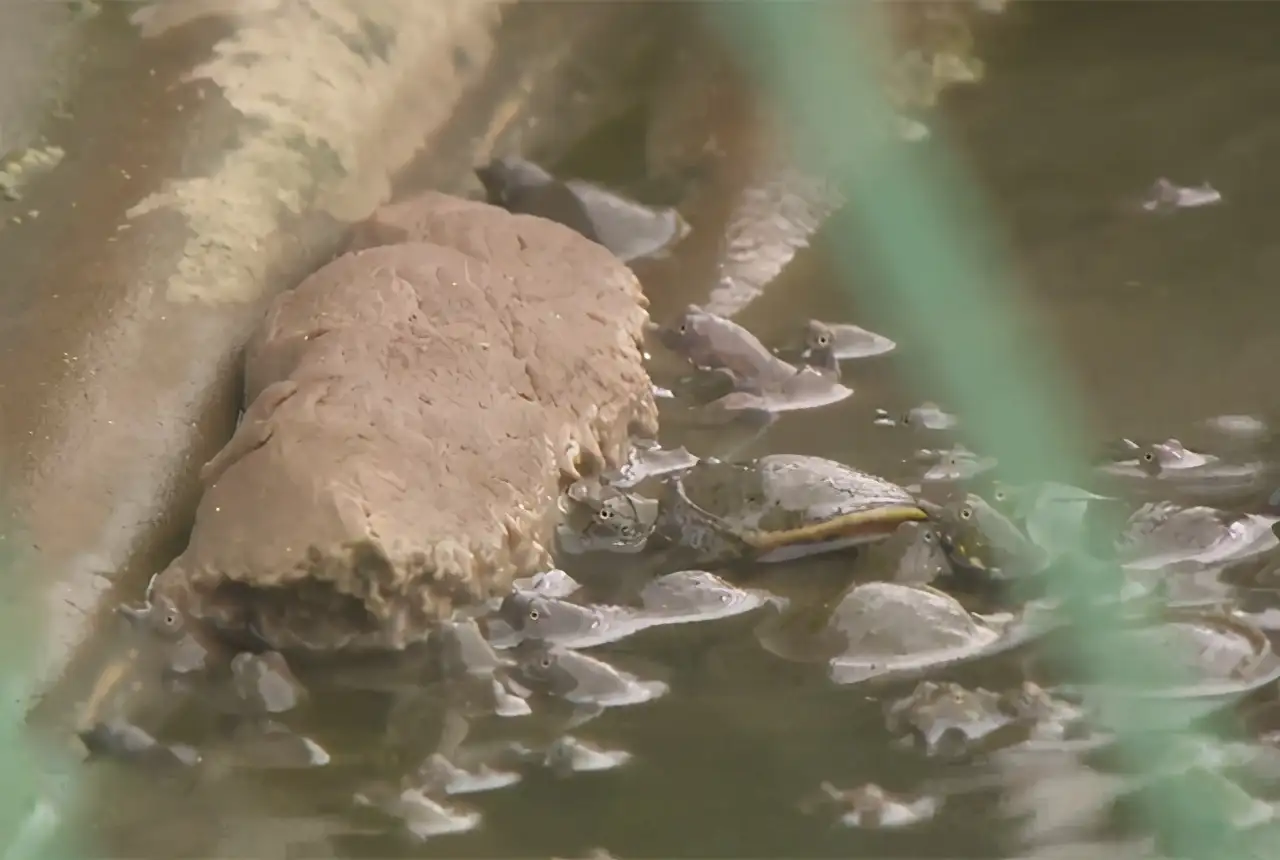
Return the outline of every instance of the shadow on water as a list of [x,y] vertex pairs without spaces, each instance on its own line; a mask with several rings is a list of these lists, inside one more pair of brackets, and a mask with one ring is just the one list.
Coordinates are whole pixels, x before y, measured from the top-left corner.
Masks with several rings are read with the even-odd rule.
[[[1065,348],[1105,435],[1176,437],[1201,418],[1220,413],[1272,413],[1277,406],[1270,360],[1280,349],[1280,298],[1273,283],[1280,259],[1272,215],[1280,180],[1270,167],[1280,134],[1272,103],[1280,78],[1280,7],[1273,4],[1015,4],[983,45],[988,77],[981,87],[948,95],[934,130],[966,159],[1003,223],[1036,314],[1031,323]],[[797,800],[824,779],[843,786],[873,781],[902,792],[947,769],[891,746],[881,713],[880,689],[834,688],[819,667],[783,662],[764,652],[745,627],[729,621],[703,634],[643,635],[600,649],[600,653],[652,659],[667,671],[672,694],[649,704],[613,710],[581,730],[583,738],[628,749],[635,758],[620,770],[561,779],[536,772],[515,787],[465,798],[485,817],[479,830],[415,845],[385,833],[386,821],[351,817],[352,788],[388,770],[383,727],[392,707],[388,694],[314,686],[312,704],[284,721],[323,745],[334,756],[329,768],[294,772],[236,770],[172,792],[140,779],[136,796],[123,796],[95,833],[115,855],[183,857],[202,831],[221,856],[246,856],[269,844],[286,856],[579,856],[598,846],[623,857],[954,857],[1007,856],[1019,850],[989,791],[950,798],[935,819],[904,831],[872,832],[830,828],[798,812]],[[831,457],[900,481],[918,477],[893,429],[873,425],[877,407],[898,414],[934,392],[905,390],[899,364],[911,347],[904,337],[899,355],[845,365],[856,396],[820,411],[786,414],[751,452],[782,451]],[[846,319],[900,338],[860,312],[823,262],[823,238],[790,267],[779,283],[737,318],[769,344],[793,339],[806,318]],[[1135,205],[1160,175],[1186,185],[1210,181],[1225,197],[1220,206],[1153,217]],[[615,130],[616,159],[593,153],[578,173],[622,181],[638,156],[622,150],[638,135],[624,123]],[[773,577],[824,580],[850,561],[837,557],[776,572]],[[420,723],[422,752],[429,751],[440,731],[440,713],[427,690]],[[707,453],[717,440],[673,435],[661,441]],[[502,728],[514,736],[540,731],[537,716]],[[198,735],[199,716],[174,719],[176,730]]]

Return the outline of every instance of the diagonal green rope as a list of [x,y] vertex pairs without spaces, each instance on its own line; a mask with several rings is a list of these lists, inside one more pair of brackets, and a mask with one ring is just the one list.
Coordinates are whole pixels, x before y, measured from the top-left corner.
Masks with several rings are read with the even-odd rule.
[[[1082,476],[1087,469],[1078,419],[1086,413],[1060,361],[1044,343],[1031,343],[1020,331],[1017,293],[977,191],[943,146],[877,146],[873,130],[889,128],[892,114],[881,93],[869,61],[871,40],[885,40],[875,4],[749,2],[709,5],[705,7],[791,125],[798,159],[842,180],[850,202],[840,217],[836,258],[845,282],[858,284],[859,297],[920,344],[916,375],[933,381],[963,412],[972,443],[998,456],[1002,477],[1015,482]],[[1138,764],[1147,763],[1154,720],[1174,706],[1167,702],[1146,707],[1113,692],[1141,677],[1149,684],[1166,684],[1186,678],[1185,669],[1128,639],[1123,649],[1109,635],[1118,612],[1066,598],[1063,604],[1071,655],[1086,678],[1101,684],[1092,694],[1125,752]],[[1160,793],[1160,804],[1149,811],[1167,845],[1184,856],[1223,857],[1219,838],[1228,828],[1207,820],[1205,810],[1222,809],[1212,788],[1187,779]],[[1091,567],[1071,565],[1050,584],[1058,597],[1067,598],[1102,587]],[[851,27],[851,17],[860,11],[860,26]]]

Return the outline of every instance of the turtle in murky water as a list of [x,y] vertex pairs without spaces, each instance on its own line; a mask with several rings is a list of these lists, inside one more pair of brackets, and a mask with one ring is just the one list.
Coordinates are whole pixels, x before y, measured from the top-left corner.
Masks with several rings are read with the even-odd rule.
[[955,415],[945,411],[937,404],[930,401],[925,401],[919,405],[911,408],[905,412],[901,420],[902,425],[910,428],[934,431],[940,431],[953,429],[958,425],[959,421]]
[[1015,487],[996,480],[990,486],[987,496],[995,508],[1024,530],[1028,537],[1052,556],[1070,550],[1081,549],[1100,556],[1110,555],[1107,547],[1130,512],[1129,503],[1117,497],[1099,494],[1073,485],[1050,481]]
[[537,164],[515,157],[498,158],[475,171],[486,191],[488,201],[514,213],[536,215],[565,225],[607,248],[625,262],[660,254],[686,236],[690,228],[675,209],[649,207],[592,183],[577,179],[561,180]]
[[896,344],[893,340],[858,326],[850,324],[833,324],[811,319],[805,324],[805,347],[808,352],[827,351],[832,359],[837,361],[871,357],[881,355],[896,349]]
[[223,665],[230,661],[231,651],[198,623],[183,613],[173,600],[163,595],[156,595],[140,608],[123,604],[117,607],[117,613],[127,619],[131,627],[143,635],[145,645],[151,652],[147,657],[158,656],[166,675],[183,676],[205,672],[215,666]]
[[979,572],[996,580],[1006,580],[1042,572],[1051,560],[1049,553],[1034,543],[1020,527],[976,493],[968,493],[959,499],[932,512],[940,524],[945,547],[953,565],[963,570]]
[[814,793],[802,799],[799,805],[800,811],[806,814],[834,816],[843,826],[872,829],[905,827],[926,820],[936,813],[940,805],[938,799],[928,796],[910,797],[889,792],[877,784],[869,783],[854,789],[840,789],[825,780]]
[[201,762],[201,755],[193,748],[184,744],[164,744],[140,727],[119,719],[111,719],[98,722],[78,732],[78,736],[88,753],[90,759],[106,758],[165,767],[193,767]]
[[658,511],[656,501],[595,480],[583,479],[571,485],[561,499],[560,508],[565,518],[556,531],[559,546],[563,551],[574,554],[592,551],[635,553],[644,548],[653,530]]
[[828,662],[830,679],[841,685],[882,677],[912,675],[934,667],[978,657],[1022,642],[1029,628],[1012,615],[980,616],[969,612],[951,596],[930,586],[873,581],[853,585],[834,602],[820,606],[802,606],[760,626],[756,631],[762,645],[777,656],[801,662]]
[[1273,531],[1280,517],[1233,513],[1205,506],[1185,506],[1166,501],[1145,504],[1132,514],[1116,541],[1117,553],[1125,567],[1137,570],[1165,569],[1170,565],[1202,567],[1215,567],[1255,558],[1275,548],[1280,542]]
[[657,327],[655,333],[662,344],[700,369],[721,372],[732,378],[736,386],[751,391],[778,385],[795,375],[797,368],[773,353],[749,330],[727,318],[707,311],[691,303],[677,318],[666,325]]
[[516,648],[517,662],[510,673],[513,681],[530,693],[537,693],[562,699],[576,705],[599,708],[623,706],[643,703],[664,695],[669,689],[663,681],[643,680],[630,673],[614,667],[600,659],[542,641],[526,640]]
[[896,582],[908,584],[928,584],[952,574],[951,564],[936,524],[926,521],[912,521],[901,524],[888,538],[876,545],[873,551],[875,559],[882,561],[877,567],[887,569],[890,573],[887,579]]
[[841,366],[832,343],[832,337],[829,331],[821,331],[815,334],[811,331],[806,341],[806,347],[801,357],[812,371],[828,379],[839,381],[841,377]]
[[[990,472],[997,466],[997,458],[977,454],[962,445],[957,445],[949,450],[933,450],[925,449],[917,453],[917,459],[933,462],[921,477],[922,482],[929,484],[939,484],[965,482],[979,477]],[[904,418],[904,424],[910,419]]]
[[1260,496],[1264,498],[1274,487],[1276,467],[1257,450],[1239,451],[1230,457],[1194,450],[1176,439],[1142,445],[1127,439],[1115,446],[1098,469],[1103,478],[1145,498],[1166,498],[1174,492],[1180,499],[1203,504],[1236,504]]
[[531,639],[568,648],[586,648],[617,641],[652,627],[722,619],[749,612],[763,605],[767,599],[763,594],[737,587],[707,571],[688,570],[673,572],[648,581],[635,596],[634,605],[582,604],[553,596],[517,588],[502,601],[495,617],[489,619],[490,640],[500,649]]
[[1069,703],[1051,696],[1035,683],[1026,682],[1014,689],[999,693],[980,687],[971,689],[952,682],[921,681],[909,696],[890,703],[885,710],[886,725],[891,732],[920,747],[927,755],[952,756],[990,750],[1031,741],[1059,741],[1082,734],[1084,715],[1080,709]]
[[248,714],[276,714],[291,710],[305,701],[308,695],[307,690],[294,674],[281,654],[273,651],[261,654],[239,653],[231,662],[232,687],[237,700]]
[[744,463],[704,460],[668,484],[659,515],[659,532],[671,541],[695,551],[705,563],[737,560],[778,561],[876,541],[888,536],[903,522],[927,519],[927,515],[908,491],[886,480],[838,462],[814,456],[775,454]]
[[794,371],[792,375],[781,382],[763,385],[757,384],[727,394],[708,404],[705,410],[712,415],[754,413],[768,417],[784,412],[818,408],[840,402],[853,395],[853,389],[839,382],[839,374],[822,368],[806,366]]
[[[497,636],[495,632],[491,632],[494,643],[500,647],[531,639],[568,647],[584,648],[619,640],[641,629],[644,625],[632,609],[615,606],[586,606],[564,599],[523,591],[514,591],[502,601],[496,616],[516,634],[511,641]],[[490,631],[496,628],[491,622]]]
[[619,488],[629,488],[637,485],[649,478],[655,478],[686,470],[697,463],[699,458],[690,453],[684,446],[668,449],[663,448],[655,442],[645,443],[637,442],[634,446],[627,464],[614,472],[606,474],[604,479],[609,485]]
[[[1107,663],[1103,677],[1080,678],[1080,663],[1059,662],[1061,641],[1037,654],[1065,673],[1068,683],[1059,684],[1056,689],[1099,705],[1098,723],[1105,725],[1131,719],[1148,719],[1152,727],[1167,725],[1182,726],[1208,712],[1230,705],[1247,695],[1274,683],[1280,676],[1280,662],[1265,632],[1238,617],[1216,610],[1167,609],[1144,617],[1135,617],[1118,624],[1095,626],[1089,632],[1091,653],[1123,656]],[[1063,629],[1055,636],[1080,636],[1079,631]],[[1099,687],[1105,688],[1105,695],[1094,696]]]

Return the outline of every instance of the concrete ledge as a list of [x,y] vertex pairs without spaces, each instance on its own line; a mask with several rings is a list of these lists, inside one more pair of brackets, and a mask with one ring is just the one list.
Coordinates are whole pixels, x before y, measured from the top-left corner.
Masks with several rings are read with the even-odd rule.
[[[197,499],[197,471],[231,435],[238,407],[238,352],[270,297],[314,269],[338,250],[348,224],[369,215],[399,180],[465,188],[473,162],[518,146],[547,155],[570,144],[561,129],[583,131],[616,102],[625,61],[638,57],[661,19],[632,4],[538,4],[514,11],[507,3],[334,0],[187,0],[144,7],[127,23],[118,4],[107,4],[94,27],[98,53],[87,63],[71,105],[74,117],[48,135],[68,151],[63,163],[34,185],[0,233],[0,257],[8,261],[10,291],[0,297],[6,339],[0,357],[0,433],[9,518],[2,535],[22,575],[11,579],[9,603],[46,624],[34,640],[33,690],[52,708],[80,699],[99,666],[94,623],[121,586],[136,596],[143,582],[179,551]],[[588,43],[597,57],[611,40],[617,49],[606,66],[583,69],[575,46]]]

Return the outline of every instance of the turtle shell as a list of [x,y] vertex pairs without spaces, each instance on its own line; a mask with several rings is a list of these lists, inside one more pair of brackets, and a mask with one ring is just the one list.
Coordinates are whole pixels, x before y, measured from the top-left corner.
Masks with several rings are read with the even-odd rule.
[[666,524],[679,534],[681,542],[712,555],[748,556],[760,561],[778,561],[878,540],[889,536],[901,522],[927,519],[927,515],[908,491],[889,481],[837,462],[813,456],[781,454],[765,456],[746,464],[704,460],[671,483],[665,507]]

